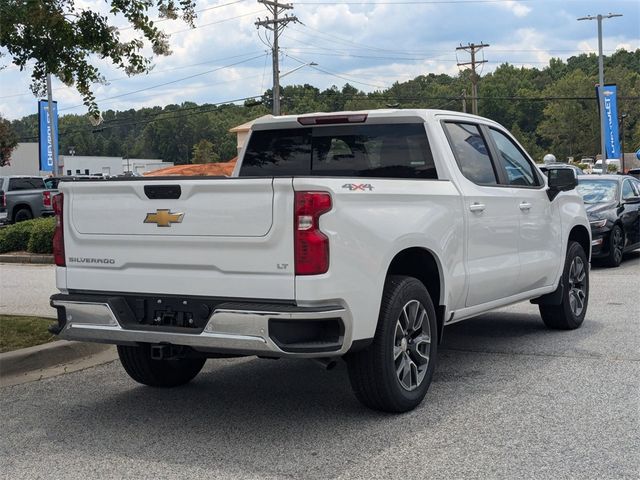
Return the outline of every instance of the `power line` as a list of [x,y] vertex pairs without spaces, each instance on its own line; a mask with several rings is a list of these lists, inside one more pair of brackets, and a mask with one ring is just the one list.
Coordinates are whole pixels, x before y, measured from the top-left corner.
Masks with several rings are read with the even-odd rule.
[[[208,64],[226,60],[254,55],[261,52],[258,50],[241,54],[218,58],[192,64],[173,67],[160,70],[152,70],[144,75],[144,77],[155,74],[164,73],[171,71],[182,70]],[[126,76],[106,80],[107,85],[108,84],[119,81],[140,78],[140,76]],[[0,96],[0,99],[20,97],[21,96],[33,95],[32,91],[23,93],[7,95],[5,96]],[[55,92],[72,89],[76,87],[62,87],[60,88],[53,89],[53,92]]]
[[[359,1],[328,1],[318,2],[308,1],[296,2],[296,4],[303,5],[417,5],[440,4],[489,4],[512,3],[513,0],[418,0],[408,1],[402,0],[400,1],[377,1],[373,2]],[[518,0],[522,2],[530,2],[534,0]]]
[[[248,1],[249,0],[237,0],[228,3],[217,5],[212,6],[195,11],[194,13],[201,13],[207,11],[216,9],[241,3]],[[174,19],[166,18],[158,18],[151,21],[155,24],[168,21]],[[122,31],[129,30],[135,28],[134,26],[127,26],[118,28],[118,31]]]
[[333,76],[349,82],[356,83],[381,89],[387,88],[389,87],[359,81],[352,78],[350,78],[339,73],[332,72],[325,69],[321,68],[316,65],[311,65],[310,63],[289,54],[284,54],[287,56],[301,63],[305,64],[309,64],[310,67],[316,70],[325,74]]
[[[187,117],[215,111],[217,106],[261,98],[262,94],[209,104],[190,107],[182,107],[178,110],[168,112],[164,111],[152,113],[141,119],[115,119],[106,121],[99,127],[98,131],[114,128],[138,125],[145,125],[155,121],[160,121]],[[351,99],[376,100],[388,100],[405,102],[410,101],[446,101],[446,103],[437,108],[443,108],[460,100],[460,96],[407,96],[391,94],[364,94],[341,94],[341,98],[347,100]],[[587,97],[581,96],[542,96],[534,97],[512,96],[492,96],[490,97],[478,97],[479,100],[488,101],[502,100],[523,101],[596,101],[595,95]],[[307,92],[293,92],[287,97],[303,97],[314,96],[318,98],[327,96],[327,91],[317,93],[309,91]],[[83,128],[60,131],[60,137],[74,133],[97,131],[92,127],[88,126]],[[619,96],[619,101],[640,102],[640,96]],[[38,135],[29,137],[21,137],[20,141],[38,139]]]
[[245,17],[252,16],[257,14],[262,13],[262,10],[257,10],[247,13],[243,14],[212,22],[198,25],[189,28],[183,29],[168,33],[169,36],[177,34],[186,32],[190,32],[196,29],[206,27],[223,23],[229,21],[234,20]]
[[[168,85],[177,83],[218,71],[248,62],[264,56],[263,54],[244,60],[220,67],[177,79],[136,90],[96,100],[98,102],[102,102],[134,94]],[[84,104],[80,104],[73,106],[59,109],[59,111],[68,110],[84,106]]]

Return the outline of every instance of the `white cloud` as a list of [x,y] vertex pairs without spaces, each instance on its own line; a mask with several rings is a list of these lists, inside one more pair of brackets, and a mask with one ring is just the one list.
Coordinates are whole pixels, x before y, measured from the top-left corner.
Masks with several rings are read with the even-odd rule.
[[510,11],[517,17],[524,17],[528,15],[532,10],[531,8],[517,1],[506,1],[499,4],[500,7],[506,9]]
[[[284,78],[284,85],[309,83],[321,89],[349,83],[365,91],[375,90],[375,85],[386,86],[431,73],[457,74],[455,47],[460,43],[484,41],[492,45],[483,52],[490,63],[485,65],[484,73],[490,72],[501,62],[543,68],[551,57],[565,58],[584,52],[592,52],[597,46],[594,22],[577,22],[576,18],[586,13],[582,2],[559,2],[556,8],[550,8],[550,2],[532,1],[509,1],[500,3],[419,5],[361,4],[322,5],[296,4],[293,12],[306,26],[291,24],[281,38],[283,72],[300,65],[296,58],[306,62],[315,61],[322,69],[352,80],[341,79],[306,67]],[[265,52],[268,48],[260,42],[254,23],[258,16],[266,17],[264,7],[253,0],[212,9],[208,7],[226,4],[229,0],[199,0],[197,9],[208,9],[199,14],[196,25],[211,24],[191,30],[180,20],[157,23],[166,32],[186,31],[171,36],[172,56],[154,58],[155,69],[149,74],[127,78],[125,74],[104,61],[97,62],[104,77],[114,80],[107,85],[95,85],[95,93],[102,109],[125,109],[189,101],[211,103],[258,94],[271,86],[271,61],[263,57],[238,65],[230,65]],[[29,92],[29,69],[22,73],[14,66],[0,71],[0,110],[4,116],[12,119],[36,112],[36,100]],[[605,31],[605,50],[608,54],[616,48],[638,49],[637,26],[640,22],[637,10],[625,7],[619,12],[625,15],[607,25]],[[81,97],[74,91],[54,80],[54,95],[61,108],[82,104]],[[103,0],[77,0],[76,4],[102,12],[109,6]],[[209,73],[157,88],[149,87],[205,72]],[[87,108],[81,107],[60,112],[84,113]],[[108,100],[112,97],[143,89],[148,90]],[[119,26],[127,23],[119,16],[113,22]],[[134,30],[122,30],[123,38],[134,34]],[[208,72],[220,67],[228,67],[216,72]]]

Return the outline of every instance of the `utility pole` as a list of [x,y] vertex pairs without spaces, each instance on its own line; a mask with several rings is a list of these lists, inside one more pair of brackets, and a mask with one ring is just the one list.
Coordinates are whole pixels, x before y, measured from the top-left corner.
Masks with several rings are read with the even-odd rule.
[[273,80],[273,87],[272,91],[273,99],[273,116],[280,116],[280,92],[279,51],[279,47],[278,42],[279,36],[289,22],[298,22],[297,17],[287,15],[281,16],[284,10],[288,10],[294,7],[290,4],[279,3],[278,0],[258,0],[258,3],[263,3],[274,17],[263,20],[258,19],[255,24],[258,28],[263,27],[273,32],[274,36],[272,46]]
[[462,101],[462,109],[463,113],[467,113],[467,99],[466,90],[463,90],[461,95]]
[[49,140],[51,145],[53,165],[52,166],[52,172],[54,176],[57,176],[59,172],[57,151],[56,150],[54,127],[53,105],[52,92],[51,75],[47,74],[46,80],[47,90],[47,94],[48,120],[50,136]]
[[472,113],[476,115],[478,114],[478,95],[477,86],[479,78],[476,68],[479,65],[487,62],[487,60],[476,60],[476,53],[486,47],[491,46],[482,42],[481,44],[470,43],[465,46],[461,45],[455,49],[457,51],[464,50],[470,54],[471,58],[470,62],[457,63],[458,67],[469,66],[472,72],[471,76],[472,88]]
[[599,82],[598,95],[600,118],[602,165],[602,169],[601,174],[608,174],[608,167],[606,161],[606,141],[605,137],[606,121],[606,114],[604,108],[604,77],[603,56],[602,33],[602,22],[603,18],[610,18],[623,16],[620,14],[614,14],[610,13],[606,15],[589,16],[578,18],[577,21],[590,20],[597,20],[598,32],[598,40],[599,56],[598,60],[599,74]]

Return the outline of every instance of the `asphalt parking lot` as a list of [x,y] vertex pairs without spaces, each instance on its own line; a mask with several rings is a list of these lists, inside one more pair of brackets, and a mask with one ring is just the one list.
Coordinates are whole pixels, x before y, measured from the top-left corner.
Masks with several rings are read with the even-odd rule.
[[357,479],[498,478],[601,479],[638,478],[640,471],[640,302],[640,252],[635,252],[618,269],[592,269],[590,308],[583,328],[569,333],[545,330],[535,307],[525,302],[447,328],[435,378],[424,403],[417,410],[400,416],[378,414],[363,408],[352,395],[343,365],[327,373],[308,361],[230,360],[211,360],[192,384],[174,390],[157,390],[135,385],[116,362],[70,374],[0,390],[0,475],[4,478],[120,478]]

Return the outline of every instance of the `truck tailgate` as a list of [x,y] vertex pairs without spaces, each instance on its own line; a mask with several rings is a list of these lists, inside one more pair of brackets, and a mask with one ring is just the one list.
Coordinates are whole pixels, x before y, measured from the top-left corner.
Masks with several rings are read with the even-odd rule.
[[65,220],[66,290],[182,294],[236,298],[294,299],[293,194],[291,179],[180,179],[173,180],[107,181],[64,183],[61,189],[65,195]]

